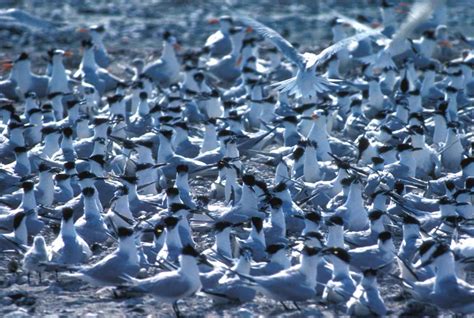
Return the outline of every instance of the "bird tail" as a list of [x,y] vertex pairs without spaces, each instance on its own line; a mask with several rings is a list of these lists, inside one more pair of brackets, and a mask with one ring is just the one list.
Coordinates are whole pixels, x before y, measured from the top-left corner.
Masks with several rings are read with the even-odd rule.
[[282,92],[286,92],[290,96],[295,95],[296,98],[305,97],[312,97],[316,95],[316,93],[323,93],[329,91],[334,85],[326,79],[322,77],[317,75],[314,70],[306,69],[307,70],[297,72],[297,75],[289,79],[273,84],[271,85]]

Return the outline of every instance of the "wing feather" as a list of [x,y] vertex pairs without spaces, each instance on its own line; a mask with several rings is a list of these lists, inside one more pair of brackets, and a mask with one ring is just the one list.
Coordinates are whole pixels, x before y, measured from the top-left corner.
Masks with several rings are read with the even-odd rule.
[[324,64],[327,61],[335,54],[341,50],[348,47],[351,43],[360,41],[368,37],[378,37],[383,36],[379,31],[375,30],[369,30],[369,31],[358,33],[350,37],[348,37],[328,47],[322,51],[317,55],[308,55],[309,59],[307,62],[307,68]]
[[407,18],[400,26],[398,30],[393,37],[387,49],[391,51],[394,47],[394,46],[399,44],[412,34],[416,27],[425,21],[428,20],[435,9],[437,7],[441,4],[443,0],[423,0],[415,3],[410,10]]
[[246,26],[251,27],[253,31],[272,42],[280,51],[281,53],[300,68],[304,68],[305,64],[305,61],[295,48],[285,39],[276,31],[249,17],[239,17],[234,20],[238,20]]

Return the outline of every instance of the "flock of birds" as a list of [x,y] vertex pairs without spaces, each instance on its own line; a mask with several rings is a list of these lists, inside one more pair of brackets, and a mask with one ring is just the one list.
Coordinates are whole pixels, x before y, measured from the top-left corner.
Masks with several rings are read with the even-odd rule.
[[[353,315],[388,315],[376,278],[389,274],[412,299],[457,313],[474,313],[474,287],[466,282],[474,262],[474,142],[472,130],[474,89],[472,40],[458,33],[456,46],[446,26],[447,6],[440,0],[425,0],[403,8],[408,17],[398,25],[393,4],[381,1],[381,23],[360,16],[356,20],[333,11],[331,23],[334,44],[318,53],[301,53],[277,32],[251,18],[223,16],[209,21],[220,26],[201,49],[178,54],[180,44],[172,33],[164,32],[162,56],[151,64],[137,59],[127,67],[131,80],[120,79],[106,69],[113,62],[103,43],[104,26],[84,28],[90,39],[82,41],[82,61],[76,73],[65,69],[63,60],[70,52],[52,48],[46,75],[33,74],[28,53],[22,53],[13,61],[3,61],[1,66],[11,74],[0,83],[1,142],[0,147],[0,250],[4,257],[20,252],[24,274],[49,272],[61,277],[74,277],[98,286],[113,286],[116,297],[148,293],[171,305],[179,316],[178,301],[199,292],[218,302],[251,302],[258,293],[283,304],[311,301]],[[91,263],[91,256],[117,240],[117,251]],[[195,195],[193,185],[208,184],[205,195]],[[203,239],[209,232],[216,238],[212,246]]]

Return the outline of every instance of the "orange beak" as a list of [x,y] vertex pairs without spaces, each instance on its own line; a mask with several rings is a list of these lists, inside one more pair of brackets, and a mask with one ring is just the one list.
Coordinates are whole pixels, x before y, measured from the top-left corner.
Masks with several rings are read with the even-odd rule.
[[314,112],[311,116],[313,120],[315,120],[319,119],[319,116],[315,113]]
[[380,22],[374,21],[376,22],[372,22],[371,25],[372,28],[377,28],[381,26]]
[[68,58],[73,56],[74,55],[72,51],[68,50],[66,52],[65,50],[64,56]]
[[216,18],[212,18],[208,20],[208,24],[218,24],[219,22],[220,21]]
[[408,12],[409,11],[405,11],[405,10],[401,8],[397,8],[396,10],[395,8],[395,12],[401,14],[407,14]]
[[246,33],[251,33],[253,30],[253,28],[249,26],[246,28]]
[[173,45],[173,47],[176,51],[180,51],[181,49],[181,45],[177,43]]
[[11,62],[3,62],[5,63],[1,64],[2,70],[7,71],[11,70],[13,67],[13,63]]
[[439,41],[439,45],[442,47],[448,48],[452,48],[452,43],[448,40],[441,40],[443,41]]
[[242,56],[239,56],[235,64],[236,64],[237,67],[239,67],[242,61]]
[[79,28],[78,27],[77,32],[82,33],[87,33],[88,31],[88,29],[84,28]]

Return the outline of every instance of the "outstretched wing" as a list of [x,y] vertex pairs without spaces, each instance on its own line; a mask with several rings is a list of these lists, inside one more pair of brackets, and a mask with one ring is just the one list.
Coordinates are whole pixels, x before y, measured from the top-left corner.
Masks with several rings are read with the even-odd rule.
[[306,66],[308,69],[314,66],[318,67],[318,66],[323,64],[331,58],[335,54],[345,48],[348,48],[351,43],[360,41],[368,37],[376,37],[383,36],[379,31],[375,30],[370,30],[365,32],[359,33],[352,36],[344,39],[328,47],[322,51],[317,55],[308,55],[308,60]]
[[301,69],[305,67],[305,61],[295,48],[285,39],[276,31],[249,17],[238,17],[234,19],[240,22],[247,26],[252,28],[256,33],[272,42],[280,51],[287,58],[294,63]]
[[392,52],[393,48],[398,45],[408,37],[409,37],[416,28],[418,26],[425,21],[428,20],[435,9],[437,7],[441,4],[443,0],[423,0],[415,3],[410,10],[407,18],[400,26],[398,30],[394,35],[390,43],[387,48],[392,54],[392,56],[397,54],[399,52]]

